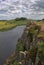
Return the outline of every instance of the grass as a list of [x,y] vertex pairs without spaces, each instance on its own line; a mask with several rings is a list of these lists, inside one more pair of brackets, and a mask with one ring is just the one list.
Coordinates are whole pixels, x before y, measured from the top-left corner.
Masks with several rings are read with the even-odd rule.
[[9,30],[17,26],[16,24],[12,24],[8,22],[5,22],[1,21],[0,24],[0,31],[4,31]]
[[24,47],[23,42],[19,42],[17,46],[16,52],[17,51],[24,51]]
[[10,65],[21,65],[19,63],[15,61],[13,64]]
[[28,21],[29,20],[20,20],[18,21],[14,20],[10,20],[8,21],[0,21],[0,31],[4,31],[2,32],[15,28],[17,26],[26,25]]
[[38,25],[42,27],[41,28],[42,32],[44,29],[44,21],[39,21],[41,22],[34,22]]
[[13,20],[7,20],[9,21],[5,20],[0,20],[0,31],[5,31],[15,28],[17,26],[25,25],[29,22],[33,22],[37,24],[38,25],[40,25],[42,30],[44,30],[44,21],[31,20],[23,18],[17,18]]
[[39,58],[42,59],[40,60],[44,62],[44,42],[40,42],[39,41],[38,46]]
[[39,38],[44,38],[44,30],[42,33],[41,31],[38,35]]

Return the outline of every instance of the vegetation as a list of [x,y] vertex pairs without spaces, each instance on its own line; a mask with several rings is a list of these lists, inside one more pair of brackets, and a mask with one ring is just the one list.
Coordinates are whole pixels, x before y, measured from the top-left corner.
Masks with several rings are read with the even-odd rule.
[[35,62],[35,60],[37,52],[38,49],[36,48],[33,48],[29,49],[29,58],[32,59],[33,62]]
[[17,26],[16,24],[11,24],[7,22],[0,22],[0,31],[4,31],[9,30]]
[[24,46],[22,41],[20,41],[17,46],[16,51],[24,51]]
[[19,63],[15,61],[13,64],[10,65],[21,65]]
[[38,48],[39,56],[40,60],[44,62],[44,43],[43,42],[39,42],[38,45],[39,47]]
[[43,31],[39,33],[38,37],[40,37],[44,38],[44,31]]
[[3,20],[1,21],[0,19],[0,31],[5,31],[15,28],[16,26],[25,25],[30,21],[25,18],[16,18],[15,20],[11,20],[5,21],[7,20]]
[[28,36],[32,35],[32,36],[36,34],[38,31],[38,29],[35,29],[35,25],[34,27],[31,27],[28,33]]
[[[30,22],[34,22],[39,25],[42,25],[43,26],[44,22],[43,23],[44,20],[31,20],[30,18],[30,20],[22,17],[21,18],[17,18],[12,20],[0,20],[0,31],[5,31],[15,28],[16,26],[25,25]],[[43,28],[44,28],[44,27],[43,27]]]

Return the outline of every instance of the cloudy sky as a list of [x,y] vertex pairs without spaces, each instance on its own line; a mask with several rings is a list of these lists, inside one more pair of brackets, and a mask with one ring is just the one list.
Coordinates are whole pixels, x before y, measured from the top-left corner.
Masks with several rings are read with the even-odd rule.
[[44,18],[44,0],[0,0],[0,19],[13,19],[17,17],[26,17],[32,19],[40,19]]

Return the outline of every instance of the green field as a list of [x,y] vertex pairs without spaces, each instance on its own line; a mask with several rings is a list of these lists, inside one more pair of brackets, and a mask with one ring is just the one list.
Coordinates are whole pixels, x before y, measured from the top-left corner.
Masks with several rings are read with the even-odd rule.
[[11,20],[7,21],[0,21],[0,31],[5,31],[15,28],[17,26],[26,25],[28,21],[29,20],[20,20],[18,21],[14,20]]

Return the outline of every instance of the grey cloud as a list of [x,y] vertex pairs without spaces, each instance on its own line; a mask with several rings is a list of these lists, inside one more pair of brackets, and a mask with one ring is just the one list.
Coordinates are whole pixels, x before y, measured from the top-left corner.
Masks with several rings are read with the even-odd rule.
[[34,8],[34,11],[44,11],[44,0],[38,0],[40,1],[36,1],[36,3],[32,5],[31,6],[33,10]]
[[[12,0],[14,1],[8,0],[8,2],[3,1],[5,2],[0,2],[0,13],[2,13],[4,17],[6,15],[5,19],[6,17],[9,18],[7,17],[12,18],[17,17],[19,14],[19,17],[24,16],[22,17],[35,18],[35,16],[37,20],[37,18],[41,19],[39,18],[44,17],[44,0],[32,0],[34,1],[30,0]],[[10,1],[10,2],[9,3],[9,1]],[[8,15],[7,16],[7,14],[8,14]],[[0,16],[1,16],[1,15],[0,14]],[[11,17],[11,15],[12,15],[12,16]]]

